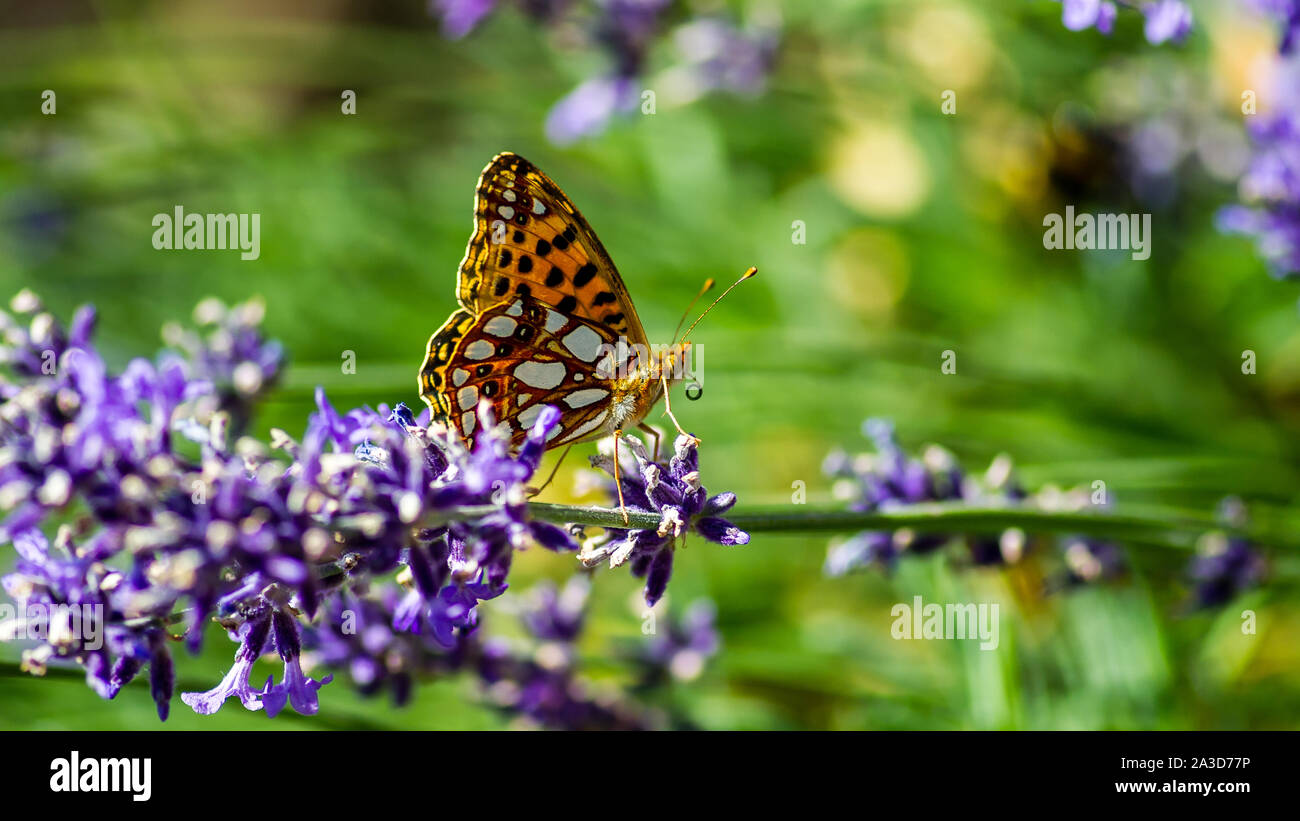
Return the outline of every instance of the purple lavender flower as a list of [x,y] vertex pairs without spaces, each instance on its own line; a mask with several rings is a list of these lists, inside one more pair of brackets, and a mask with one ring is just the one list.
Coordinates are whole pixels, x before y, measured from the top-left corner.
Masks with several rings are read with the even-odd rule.
[[581,633],[590,586],[585,577],[575,576],[559,591],[545,582],[526,595],[522,619],[534,642],[525,643],[496,639],[483,640],[472,654],[488,702],[505,713],[532,725],[553,729],[590,730],[619,730],[650,729],[658,724],[657,716],[609,691],[596,691],[579,676],[579,658],[573,643]]
[[1112,542],[1080,536],[1069,536],[1060,540],[1060,548],[1066,565],[1065,586],[1078,586],[1114,580],[1124,575],[1127,570],[1127,564],[1124,553],[1120,547]]
[[[574,32],[582,32],[586,45],[603,52],[607,63],[599,72],[585,79],[553,106],[546,119],[545,130],[550,141],[563,145],[601,133],[616,115],[632,112],[637,108],[654,42],[664,31],[672,0],[598,0],[584,5],[568,0],[518,0],[519,9],[540,26],[563,26],[563,42],[572,42]],[[698,18],[677,28],[676,39],[683,60],[667,71],[682,99],[693,99],[712,90],[752,95],[761,92],[774,58],[778,38],[775,28],[743,29],[722,18]],[[444,35],[455,40],[465,36],[500,5],[496,0],[431,0],[430,11],[441,19]]]
[[[839,481],[837,493],[848,496],[850,509],[861,512],[870,512],[921,503],[961,499],[964,474],[950,455],[936,448],[927,453],[927,462],[907,457],[898,443],[894,427],[887,420],[869,419],[863,425],[863,432],[874,444],[877,453],[851,457],[842,450],[833,451],[823,464],[823,473]],[[900,535],[881,531],[864,531],[833,547],[828,554],[824,571],[829,575],[838,576],[871,564],[889,568],[904,549],[919,555],[939,548],[952,537],[942,534],[916,534],[907,532]]]
[[1282,35],[1279,47],[1279,53],[1285,56],[1292,54],[1296,43],[1300,36],[1300,2],[1296,0],[1247,0],[1247,5],[1262,13],[1275,18],[1282,28]]
[[1095,27],[1104,34],[1110,34],[1113,29],[1113,23],[1117,13],[1115,4],[1106,0],[1063,0],[1062,24],[1071,31],[1079,31]]
[[496,7],[496,0],[429,0],[430,11],[440,18],[445,35],[451,39],[459,39],[470,33]]
[[[578,548],[565,529],[528,519],[524,488],[540,462],[546,435],[558,421],[558,411],[544,412],[519,453],[513,455],[485,409],[473,450],[443,432],[431,432],[402,405],[337,412],[320,390],[301,443],[276,430],[273,443],[290,461],[277,460],[262,446],[230,443],[232,414],[247,411],[280,370],[279,348],[259,337],[260,310],[211,304],[197,312],[201,322],[216,327],[205,336],[171,329],[167,337],[187,355],[132,361],[121,375],[112,375],[89,341],[95,314],[84,308],[67,332],[25,291],[0,321],[5,333],[0,356],[10,376],[0,382],[0,507],[4,540],[15,539],[22,559],[5,583],[11,597],[41,605],[92,605],[101,611],[107,642],[93,649],[62,635],[27,651],[28,667],[37,672],[46,662],[79,661],[96,693],[110,699],[147,665],[160,716],[165,718],[175,678],[164,629],[180,613],[187,646],[197,651],[209,616],[220,616],[239,645],[234,668],[212,692],[187,694],[186,702],[200,712],[213,712],[232,694],[251,709],[315,711],[320,684],[303,673],[296,614],[314,615],[322,600],[348,584],[401,569],[408,591],[392,622],[448,646],[475,624],[475,605],[504,591],[513,551],[535,544],[560,551]],[[39,527],[53,514],[75,506],[85,511],[85,540],[74,547],[63,529],[57,544],[66,559],[49,549]],[[284,676],[256,690],[248,681],[248,670],[271,640],[285,665]],[[419,526],[424,517],[479,505],[489,512],[430,529]],[[198,444],[198,460],[175,447],[182,438]],[[110,559],[124,569],[104,571]],[[219,385],[234,399],[219,399]]]
[[523,613],[522,620],[529,633],[539,640],[571,643],[577,640],[585,625],[586,608],[591,587],[589,579],[583,575],[575,575],[568,580],[562,590],[550,583],[541,583],[532,590],[530,606]]
[[270,677],[262,691],[263,705],[269,718],[277,715],[287,703],[301,715],[315,715],[319,709],[317,691],[324,685],[332,682],[332,675],[327,675],[318,682],[304,674],[300,663],[301,642],[297,620],[283,609],[276,609],[272,614],[272,635],[276,649],[285,665],[281,684],[275,685]]
[[[644,595],[648,606],[653,607],[665,592],[672,572],[677,539],[692,531],[710,541],[727,546],[748,545],[750,536],[721,516],[736,503],[736,494],[727,492],[710,497],[700,481],[697,441],[692,437],[679,434],[674,445],[674,455],[666,465],[652,462],[639,442],[630,438],[628,450],[636,461],[637,472],[624,471],[622,478],[623,497],[628,510],[659,513],[662,518],[657,529],[607,529],[607,535],[585,545],[579,558],[588,567],[607,559],[612,568],[629,562],[633,576],[646,579]],[[593,457],[591,461],[613,475],[614,460],[604,457]]]
[[169,323],[162,328],[165,343],[182,352],[184,359],[168,358],[168,362],[184,362],[187,378],[213,385],[209,401],[195,409],[194,416],[205,419],[218,410],[230,415],[232,432],[239,435],[246,427],[254,405],[276,385],[284,370],[286,357],[280,342],[264,338],[260,328],[265,316],[265,305],[258,299],[228,307],[218,299],[211,298],[200,302],[193,312],[197,329],[187,329],[177,323]]
[[[272,585],[266,593],[241,603],[240,612],[225,621],[233,639],[240,642],[232,668],[218,685],[209,691],[182,693],[182,700],[199,714],[206,715],[217,712],[228,698],[236,696],[247,710],[264,709],[271,718],[279,713],[287,703],[302,715],[314,715],[318,710],[317,691],[333,679],[328,675],[318,681],[303,674],[300,661],[301,642],[298,625],[287,604],[287,597]],[[277,686],[270,677],[262,688],[254,689],[249,681],[252,668],[269,643],[273,644],[285,665],[281,683]]]
[[257,710],[262,708],[262,693],[253,689],[250,683],[250,676],[255,663],[261,655],[269,637],[271,626],[270,613],[262,612],[255,617],[246,620],[238,627],[235,637],[240,643],[231,668],[219,684],[209,691],[181,693],[182,701],[200,715],[208,715],[216,713],[228,698],[235,696],[248,710]]
[[691,681],[699,677],[709,661],[720,650],[721,640],[716,627],[716,608],[710,600],[701,599],[691,603],[680,617],[666,618],[666,629],[657,631],[644,646],[638,658],[643,671],[642,686],[654,686],[667,681]]
[[635,109],[638,101],[638,88],[633,77],[616,76],[599,76],[585,81],[558,102],[547,116],[545,127],[548,138],[558,145],[565,145],[599,133],[605,129],[610,119],[617,113],[626,113]]
[[1190,32],[1193,24],[1193,18],[1190,8],[1181,0],[1154,0],[1135,6],[1130,3],[1117,4],[1111,0],[1062,0],[1062,23],[1068,30],[1077,31],[1095,28],[1104,35],[1112,34],[1119,6],[1140,9],[1144,19],[1144,36],[1153,46],[1169,42],[1182,42]]
[[[1255,151],[1238,186],[1239,196],[1244,204],[1224,207],[1217,215],[1217,226],[1222,232],[1254,236],[1259,252],[1276,278],[1289,278],[1300,274],[1300,106],[1289,91],[1274,95],[1279,104],[1273,111],[1251,118],[1247,127]],[[1277,90],[1294,88],[1300,77],[1300,57],[1293,56],[1280,61]]]
[[703,18],[681,25],[672,36],[684,61],[673,71],[688,83],[687,98],[692,99],[709,92],[723,91],[752,97],[762,92],[775,59],[779,38],[775,29],[765,28],[743,29],[730,21],[718,18]]
[[[980,481],[967,477],[950,452],[932,445],[919,460],[907,456],[898,443],[894,426],[886,420],[870,419],[863,424],[863,433],[873,442],[876,452],[851,457],[841,450],[832,451],[823,465],[823,473],[837,480],[836,494],[849,499],[851,510],[863,512],[884,511],[916,504],[959,501],[971,504],[1018,504],[1028,497],[1015,477],[1009,457],[1001,456],[994,460]],[[904,554],[923,555],[934,551],[959,538],[967,548],[969,559],[974,565],[992,565],[1018,562],[1028,547],[1024,532],[1011,528],[996,536],[913,532],[910,528],[891,532],[866,530],[830,547],[824,569],[828,576],[840,576],[872,564],[888,570]]]
[[[1196,608],[1213,608],[1224,604],[1263,581],[1267,563],[1248,540],[1219,531],[1213,531],[1204,535],[1197,545],[1197,554],[1189,565],[1188,573],[1193,583],[1192,606]],[[1239,528],[1247,523],[1246,507],[1238,497],[1228,497],[1220,503],[1217,514],[1222,524]]]
[[1167,41],[1180,42],[1190,33],[1193,22],[1192,12],[1182,0],[1156,0],[1144,4],[1141,8],[1144,19],[1144,36],[1153,45],[1159,45]]
[[394,586],[387,585],[372,595],[361,597],[346,589],[331,598],[318,625],[304,627],[302,644],[323,666],[346,671],[355,687],[364,695],[372,695],[387,688],[396,706],[402,706],[409,702],[417,677],[451,674],[464,665],[475,634],[469,631],[458,634],[454,648],[449,651],[427,633],[419,634],[395,627],[395,614],[403,598],[401,591]]

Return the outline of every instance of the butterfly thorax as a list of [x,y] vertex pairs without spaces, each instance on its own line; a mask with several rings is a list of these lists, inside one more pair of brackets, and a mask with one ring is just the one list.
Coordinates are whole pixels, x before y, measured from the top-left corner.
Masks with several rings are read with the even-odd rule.
[[682,380],[685,375],[685,362],[691,343],[682,341],[654,351],[641,351],[639,355],[634,353],[624,364],[623,375],[613,379],[612,398],[608,427],[610,431],[631,428],[644,419],[662,396],[664,388]]

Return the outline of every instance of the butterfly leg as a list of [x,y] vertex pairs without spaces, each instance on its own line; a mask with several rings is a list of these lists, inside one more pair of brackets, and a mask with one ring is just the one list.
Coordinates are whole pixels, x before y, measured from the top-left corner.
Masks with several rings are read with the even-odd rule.
[[661,433],[656,429],[644,422],[638,424],[638,429],[648,434],[654,438],[654,442],[653,457],[652,461],[657,462],[660,455]]
[[564,449],[545,482],[539,487],[535,489],[528,489],[528,497],[533,498],[540,494],[552,481],[556,475],[560,466],[572,448],[571,444]]
[[621,485],[621,465],[619,457],[619,442],[624,432],[620,429],[614,431],[614,475],[619,503],[619,509],[625,524],[629,524],[629,519],[624,501],[623,491]]
[[669,393],[669,386],[666,374],[661,374],[661,379],[663,386],[663,394],[665,405],[665,412],[673,423],[679,433],[688,437],[694,441],[697,445],[701,442],[700,438],[691,434],[684,430],[676,418],[672,411]]

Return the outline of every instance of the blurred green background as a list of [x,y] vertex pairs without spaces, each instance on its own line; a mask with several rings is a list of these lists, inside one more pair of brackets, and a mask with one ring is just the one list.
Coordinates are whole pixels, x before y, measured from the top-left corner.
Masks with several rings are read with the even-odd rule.
[[[665,339],[704,276],[728,281],[752,263],[761,273],[714,312],[695,337],[705,348],[705,395],[697,402],[677,398],[676,414],[701,437],[705,483],[750,505],[789,503],[797,481],[816,505],[833,501],[819,464],[831,446],[867,449],[858,427],[865,416],[893,417],[906,448],[942,442],[974,473],[1005,450],[1030,488],[1104,481],[1118,502],[1155,502],[1208,512],[1224,494],[1240,494],[1257,516],[1290,510],[1300,469],[1300,340],[1294,284],[1270,280],[1248,241],[1216,234],[1213,211],[1233,198],[1232,165],[1243,144],[1239,96],[1275,43],[1268,27],[1204,3],[1186,46],[1151,48],[1127,15],[1113,38],[1063,29],[1057,2],[832,2],[782,5],[782,45],[765,93],[753,98],[716,96],[615,119],[606,133],[561,149],[548,143],[541,127],[552,104],[602,65],[507,7],[462,41],[446,41],[422,3],[272,2],[51,3],[5,9],[0,32],[0,293],[31,287],[62,317],[84,301],[100,306],[99,346],[113,365],[157,350],[164,321],[187,318],[198,299],[264,297],[267,329],[291,354],[289,374],[254,425],[301,433],[318,383],[339,407],[402,401],[419,408],[414,379],[427,339],[454,307],[454,274],[470,231],[473,182],[495,152],[518,151],[550,174],[584,212],[617,262],[652,340]],[[758,534],[744,549],[695,542],[678,555],[667,607],[707,595],[717,602],[724,649],[708,672],[672,695],[693,722],[707,728],[1300,728],[1300,656],[1295,557],[1273,554],[1274,583],[1216,613],[1184,614],[1186,552],[1132,549],[1130,579],[1108,587],[1043,598],[1037,586],[1057,558],[1048,551],[1009,571],[963,569],[940,557],[903,562],[897,573],[823,578],[824,537]],[[267,718],[229,703],[216,717],[196,717],[177,700],[165,728],[493,728],[506,722],[476,700],[470,680],[425,685],[407,710],[357,697],[339,680],[323,690],[320,716]],[[103,703],[75,676],[29,677],[0,675],[0,728],[157,728],[144,682]],[[963,642],[891,640],[889,607],[919,594],[929,601],[1000,601],[1002,646],[990,654]],[[1153,213],[1153,256],[1143,264],[1120,252],[1045,252],[1041,219],[1069,204],[1090,212]],[[260,212],[261,259],[243,262],[236,251],[154,251],[151,218],[178,205],[190,212]],[[620,681],[608,647],[642,639],[637,579],[606,570],[595,577],[595,620],[583,644],[593,678]],[[178,657],[181,689],[209,689],[229,665],[233,646],[215,628],[201,657]],[[1152,121],[1179,135],[1163,169],[1140,169],[1125,146]],[[535,551],[516,560],[512,587],[572,573],[573,559]],[[565,501],[579,458],[571,458],[545,499]],[[672,54],[668,41],[652,50],[646,88]],[[1240,610],[1259,613],[1259,634],[1241,635]],[[57,115],[40,114],[42,90],[57,91]],[[342,90],[357,92],[356,115],[340,113]],[[957,374],[939,372],[943,350],[957,352]],[[1243,350],[1257,353],[1258,374],[1241,374]],[[356,375],[340,373],[345,350],[357,355]],[[946,90],[956,92],[956,114],[940,111]],[[743,16],[759,4],[725,4]]]

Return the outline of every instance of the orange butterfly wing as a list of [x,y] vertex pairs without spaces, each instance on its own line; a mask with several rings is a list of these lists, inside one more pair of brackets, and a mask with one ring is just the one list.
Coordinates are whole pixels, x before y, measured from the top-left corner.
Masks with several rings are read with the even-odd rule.
[[[461,306],[430,339],[419,377],[421,393],[434,418],[469,439],[477,425],[474,409],[482,398],[491,401],[498,423],[509,424],[515,444],[521,442],[543,404],[553,404],[562,410],[561,423],[549,444],[567,444],[602,435],[615,396],[613,373],[628,373],[632,355],[629,346],[646,345],[645,334],[624,284],[606,250],[578,210],[551,179],[524,158],[509,152],[497,155],[480,175],[475,198],[475,227],[458,272],[458,299]],[[606,351],[613,357],[601,366]]]
[[631,343],[645,343],[645,334],[622,279],[599,239],[575,206],[551,179],[523,157],[508,152],[497,155],[484,170],[477,185],[475,204],[475,229],[459,269],[458,296],[461,305],[474,314],[514,296],[530,296],[565,313],[592,320],[627,338]]
[[562,411],[560,426],[552,431],[548,444],[569,444],[604,435],[615,390],[613,375],[618,372],[617,362],[627,363],[627,351],[607,328],[584,318],[563,314],[531,297],[519,297],[493,306],[477,316],[459,309],[431,340],[420,382],[426,399],[433,398],[434,417],[468,439],[478,427],[476,409],[480,401],[490,401],[498,424],[509,428],[514,445],[521,443],[545,405],[554,405]]

